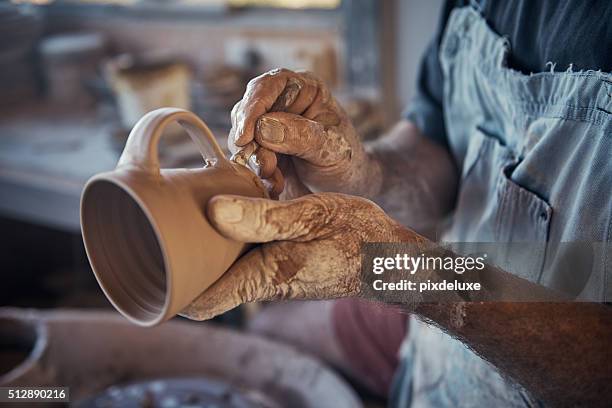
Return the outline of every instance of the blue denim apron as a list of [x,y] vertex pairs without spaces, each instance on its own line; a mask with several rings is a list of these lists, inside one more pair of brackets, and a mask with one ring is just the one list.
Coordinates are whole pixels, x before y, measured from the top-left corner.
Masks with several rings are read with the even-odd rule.
[[[526,75],[509,68],[506,63],[510,49],[508,41],[491,30],[474,7],[463,7],[452,11],[441,43],[439,56],[444,78],[444,114],[450,149],[462,171],[459,195],[452,223],[442,240],[456,242],[520,242],[540,245],[546,250],[506,254],[506,270],[543,285],[569,293],[578,298],[601,301],[612,299],[612,256],[608,245],[612,240],[612,75],[597,71],[565,72],[548,72]],[[527,406],[538,405],[521,387],[502,377],[495,368],[477,356],[460,343],[439,330],[412,318],[410,324],[410,334],[402,348],[403,366],[396,377],[391,406],[438,407]],[[583,243],[588,243],[585,256]]]

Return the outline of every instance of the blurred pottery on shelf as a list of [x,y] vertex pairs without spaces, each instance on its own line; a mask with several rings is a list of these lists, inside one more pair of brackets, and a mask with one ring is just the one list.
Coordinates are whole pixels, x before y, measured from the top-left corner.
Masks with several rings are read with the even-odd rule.
[[104,56],[106,45],[106,39],[102,34],[93,32],[85,32],[83,33],[68,33],[55,35],[44,38],[41,42],[39,48],[44,68],[48,95],[53,102],[77,107],[77,106],[90,105],[94,103],[94,99],[85,84],[95,77],[100,62]]
[[[106,79],[114,92],[122,125],[128,129],[132,128],[143,115],[155,109],[168,106],[189,110],[191,106],[190,86],[191,70],[186,64],[166,57],[137,57],[130,55],[121,55],[107,62],[104,69]],[[176,133],[179,128],[175,127],[169,133]]]
[[[229,240],[220,235],[207,221],[205,210],[208,199],[219,194],[233,194],[256,197],[265,197],[267,193],[261,181],[247,168],[227,160],[209,129],[194,113],[174,108],[163,108],[148,113],[133,128],[115,170],[97,175],[90,179],[83,190],[81,202],[81,227],[88,258],[98,281],[104,292],[116,309],[133,322],[145,326],[156,325],[179,313],[222,275],[247,247],[244,243]],[[195,142],[207,165],[198,169],[159,169],[158,143],[164,129],[173,122],[179,123]]]

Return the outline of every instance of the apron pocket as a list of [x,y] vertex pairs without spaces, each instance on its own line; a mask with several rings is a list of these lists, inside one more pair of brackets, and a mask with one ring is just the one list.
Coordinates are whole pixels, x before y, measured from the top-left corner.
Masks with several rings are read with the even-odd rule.
[[[480,247],[485,248],[490,262],[514,274],[535,282],[539,281],[544,262],[546,245],[552,212],[550,205],[536,194],[512,180],[512,171],[520,162],[512,149],[504,144],[497,138],[486,133],[483,129],[476,128],[470,139],[462,172],[461,187],[451,227],[443,239],[448,242],[471,242],[463,248],[472,251]],[[476,243],[494,243],[480,246]]]
[[495,225],[495,233],[497,242],[507,243],[503,249],[503,256],[496,260],[499,266],[516,275],[534,282],[539,282],[544,264],[550,224],[552,213],[552,209],[548,203],[536,194],[512,180],[512,172],[519,162],[509,162],[503,166],[499,175],[496,194],[498,202]]
[[552,211],[550,205],[536,194],[521,186],[511,179],[511,175],[518,162],[509,162],[502,167],[497,186],[497,196],[499,207],[496,223],[496,237],[499,242],[527,242],[532,243],[548,241],[548,232]]

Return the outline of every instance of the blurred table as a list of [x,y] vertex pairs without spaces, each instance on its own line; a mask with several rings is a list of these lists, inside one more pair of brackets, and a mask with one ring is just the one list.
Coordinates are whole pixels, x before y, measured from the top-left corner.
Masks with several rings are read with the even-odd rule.
[[[79,232],[79,204],[81,191],[88,178],[97,173],[113,169],[119,157],[119,150],[113,146],[111,134],[114,125],[113,121],[106,120],[99,110],[72,110],[47,104],[32,104],[2,111],[0,119],[0,216],[12,218],[67,231]],[[185,137],[185,142],[167,149],[161,159],[162,165],[176,165],[180,163],[181,167],[190,167],[200,162],[196,148]]]

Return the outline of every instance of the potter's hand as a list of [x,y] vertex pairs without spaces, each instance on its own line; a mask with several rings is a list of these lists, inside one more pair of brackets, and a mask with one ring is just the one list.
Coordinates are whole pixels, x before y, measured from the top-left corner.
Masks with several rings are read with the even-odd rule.
[[181,314],[197,320],[206,320],[246,302],[279,299],[322,299],[360,295],[360,246],[362,242],[422,242],[423,238],[396,223],[371,201],[357,197],[334,193],[318,193],[287,201],[277,201],[230,196],[217,196],[210,201],[207,208],[210,221],[222,235],[238,241],[264,244],[254,248],[239,259],[224,275],[185,310]]
[[[371,164],[347,115],[339,105],[323,82],[308,72],[297,72],[282,69],[270,71],[252,80],[248,85],[245,95],[232,111],[232,129],[228,143],[232,154],[244,150],[252,155],[250,163],[269,186],[274,197],[283,189],[283,175],[291,178],[294,169],[298,180],[312,191],[332,191],[363,195],[367,195],[372,185],[367,179],[379,170]],[[276,154],[289,155],[292,159],[285,167],[279,162]],[[302,195],[308,190],[290,185],[292,196]]]

